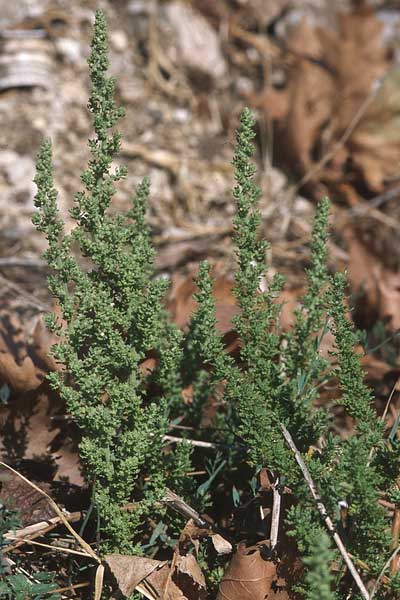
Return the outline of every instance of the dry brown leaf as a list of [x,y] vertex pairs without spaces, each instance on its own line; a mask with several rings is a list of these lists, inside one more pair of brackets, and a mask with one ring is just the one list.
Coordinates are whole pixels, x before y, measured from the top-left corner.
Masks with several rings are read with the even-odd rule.
[[390,318],[389,326],[394,331],[398,331],[400,328],[400,272],[395,273],[385,268],[378,282],[378,288],[380,295],[380,312],[383,319]]
[[[192,314],[196,311],[197,304],[192,295],[197,291],[192,275],[184,277],[178,274],[173,277],[172,287],[169,299],[169,308],[171,312],[175,323],[180,327],[185,327],[188,323]],[[213,292],[216,303],[216,311],[217,327],[222,334],[229,332],[232,328],[232,318],[238,311],[235,299],[232,292],[233,283],[225,277],[219,276],[215,280]]]
[[42,315],[37,322],[32,337],[32,345],[36,358],[41,361],[47,370],[56,370],[60,368],[54,359],[49,354],[52,346],[57,343],[58,339],[56,335],[50,332],[45,324]]
[[259,548],[246,548],[244,543],[238,545],[237,551],[234,555],[225,573],[220,585],[217,600],[265,600],[270,592],[272,583],[276,577],[277,569],[276,564],[269,560],[265,560],[262,556]]
[[[33,489],[17,475],[0,469],[1,496],[2,502],[11,509],[18,508],[20,520],[23,526],[28,525],[34,522],[45,520],[54,517],[54,512],[46,500],[40,493]],[[42,482],[40,486],[48,492],[50,491],[50,485]]]
[[5,458],[12,452],[17,455],[19,459],[30,460],[39,465],[53,461],[54,473],[52,473],[50,464],[46,467],[48,476],[52,475],[54,479],[66,479],[70,484],[82,486],[84,482],[80,469],[80,465],[77,450],[68,439],[60,435],[60,430],[53,418],[62,408],[62,404],[53,395],[44,393],[40,394],[33,393],[28,395],[16,395],[9,406],[2,408],[1,416],[0,454]]
[[[38,388],[43,382],[45,377],[49,370],[58,369],[56,362],[49,355],[50,347],[57,342],[56,336],[48,331],[44,323],[42,315],[38,315],[34,319],[26,317],[16,309],[5,304],[2,308],[2,313],[0,323],[0,377],[15,390],[26,392]],[[28,332],[33,323],[32,335]]]
[[[107,555],[104,560],[112,572],[122,593],[128,597],[136,588],[150,598],[168,600],[199,600],[208,598],[204,576],[197,562],[198,537],[203,537],[208,533],[194,525],[193,521],[189,521],[182,532],[175,550],[171,566],[165,561],[158,561],[141,557],[118,555]],[[194,546],[195,554],[188,552]]]
[[[297,26],[289,27],[286,41],[288,52],[282,56],[282,67],[287,73],[287,84],[284,90],[267,89],[259,95],[251,98],[253,105],[263,109],[269,119],[275,120],[278,125],[278,151],[284,161],[289,160],[290,168],[314,183],[314,190],[323,190],[320,182],[331,184],[348,179],[349,169],[372,191],[381,191],[386,180],[398,173],[398,158],[400,150],[400,133],[398,126],[400,84],[398,71],[394,70],[387,75],[393,54],[383,41],[383,25],[370,10],[360,9],[348,14],[337,14],[337,30],[314,25],[304,17]],[[383,80],[382,89],[378,88]]]
[[224,554],[228,554],[232,552],[232,547],[231,543],[220,535],[218,534],[214,534],[210,536],[214,547],[217,553],[221,555]]
[[190,554],[182,556],[178,553],[175,563],[173,563],[174,569],[171,568],[170,576],[168,580],[164,594],[165,600],[205,600],[208,596],[204,576],[200,568],[194,555]]
[[105,556],[104,561],[110,569],[116,580],[121,593],[128,597],[134,591],[136,587],[151,575],[154,571],[158,571],[162,569],[167,565],[167,561],[159,561],[142,557],[114,554]]
[[140,372],[143,376],[147,376],[153,373],[155,370],[157,366],[157,362],[156,358],[152,357],[148,357],[139,364],[139,368]]
[[[335,91],[334,83],[329,72],[320,65],[318,61],[323,53],[323,46],[316,30],[310,26],[306,19],[302,19],[298,27],[294,30],[289,43],[289,49],[299,57],[293,65],[290,75],[289,108],[285,121],[289,136],[286,142],[297,159],[296,170],[301,174],[305,173],[311,168],[314,147],[324,125],[331,116],[332,104]],[[305,55],[316,57],[316,63],[301,57]]]
[[282,304],[282,309],[280,317],[280,324],[284,332],[285,331],[289,331],[294,324],[295,318],[294,311],[299,307],[301,298],[304,293],[304,288],[297,288],[293,289],[284,289],[280,295],[279,300]]
[[26,391],[37,388],[43,381],[44,377],[44,373],[42,369],[35,366],[31,350],[28,346],[24,330],[23,324],[17,313],[9,312],[4,311],[0,321],[0,377],[14,389],[22,391]]
[[363,300],[362,307],[366,318],[370,320],[380,319],[388,323],[389,328],[393,331],[400,329],[400,272],[395,272],[385,267],[375,255],[370,252],[366,246],[359,240],[355,231],[348,226],[343,233],[348,246],[349,257],[348,272],[350,285],[353,293],[363,292]]
[[373,381],[382,381],[387,374],[392,372],[394,370],[388,364],[382,360],[376,358],[370,354],[366,354],[361,357],[361,363],[367,379]]
[[[197,554],[199,546],[199,539],[208,535],[208,531],[197,527],[191,518],[186,524],[179,538],[178,544],[175,549],[169,575],[164,593],[166,600],[200,600],[208,597],[204,576],[197,562]],[[194,549],[194,554],[189,552]]]

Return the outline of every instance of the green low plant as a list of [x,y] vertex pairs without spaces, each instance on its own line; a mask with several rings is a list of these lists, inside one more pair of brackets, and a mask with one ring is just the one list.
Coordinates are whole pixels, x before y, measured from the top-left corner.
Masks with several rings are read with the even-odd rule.
[[[301,590],[307,598],[315,598],[321,583],[321,577],[325,577],[324,598],[335,598],[326,569],[325,559],[331,551],[325,537],[321,538],[323,524],[294,456],[282,436],[281,424],[289,430],[315,481],[325,505],[340,527],[339,502],[348,504],[348,523],[344,534],[348,551],[367,563],[376,576],[390,553],[390,523],[378,501],[380,492],[388,483],[388,461],[382,458],[389,453],[398,478],[399,456],[396,449],[389,449],[382,422],[378,419],[371,392],[364,383],[360,359],[355,350],[357,337],[346,315],[345,296],[345,275],[338,273],[330,278],[327,267],[327,229],[329,202],[325,199],[318,205],[313,229],[310,267],[307,272],[308,286],[300,307],[295,314],[295,323],[289,333],[282,333],[279,325],[281,280],[279,276],[270,277],[265,259],[265,242],[259,240],[257,230],[260,219],[256,206],[259,191],[253,181],[254,167],[250,160],[253,150],[254,125],[250,110],[243,110],[234,160],[236,185],[234,192],[237,208],[235,223],[235,239],[237,250],[236,295],[241,311],[233,323],[240,342],[240,365],[224,352],[222,340],[217,332],[210,269],[206,262],[201,265],[197,282],[199,308],[194,318],[197,334],[194,345],[217,379],[225,382],[225,397],[241,437],[248,449],[248,458],[254,466],[266,466],[281,483],[291,488],[296,503],[287,514],[287,524],[304,558],[304,564],[316,571],[305,575]],[[345,440],[332,433],[330,416],[326,408],[314,407],[322,385],[333,378],[337,379],[342,394],[335,403],[343,406],[355,423],[355,434]],[[321,343],[329,329],[336,341],[331,362],[321,354]]]
[[[123,113],[114,103],[115,81],[105,75],[108,67],[106,25],[104,14],[97,12],[89,66],[92,85],[89,106],[96,136],[88,142],[92,156],[81,177],[85,189],[75,195],[75,203],[70,213],[77,225],[70,234],[63,233],[63,223],[59,216],[52,173],[51,143],[46,139],[39,154],[35,181],[38,188],[35,203],[38,210],[33,219],[37,229],[45,234],[49,245],[44,257],[54,272],[49,279],[50,291],[59,304],[64,325],[54,314],[47,318],[48,327],[60,336],[61,342],[53,347],[53,356],[63,367],[61,372],[52,373],[48,379],[66,402],[67,409],[82,433],[80,456],[87,480],[93,487],[93,499],[99,518],[104,550],[131,553],[140,552],[140,532],[143,521],[162,494],[169,471],[176,488],[185,468],[187,446],[178,447],[175,458],[163,453],[163,434],[167,433],[169,408],[179,401],[180,383],[181,333],[169,323],[162,302],[167,285],[164,279],[154,278],[153,251],[144,217],[150,182],[146,179],[138,186],[130,209],[124,214],[112,214],[108,212],[115,190],[115,184],[127,174],[124,168],[111,168],[120,145],[120,134],[112,129]],[[150,375],[141,373],[140,365],[151,353],[157,357],[157,369]],[[133,511],[124,508],[134,497],[137,501]],[[149,390],[157,388],[157,394],[149,396]],[[179,472],[174,469],[175,460]]]
[[0,582],[0,598],[7,600],[59,600],[62,596],[58,593],[52,593],[58,586],[54,582],[54,573],[41,572],[35,573],[33,582],[25,574],[21,573],[7,576],[4,580]]
[[[50,316],[47,324],[61,339],[51,352],[63,369],[50,375],[51,384],[60,394],[81,433],[80,456],[86,478],[93,490],[93,505],[98,518],[102,552],[137,553],[152,549],[161,541],[168,546],[181,525],[175,516],[163,515],[159,503],[167,484],[198,508],[211,506],[220,482],[230,482],[234,506],[240,505],[241,496],[255,491],[254,476],[261,467],[268,467],[281,491],[290,489],[293,507],[284,515],[286,531],[294,537],[306,570],[299,590],[308,600],[358,597],[342,574],[334,578],[330,563],[340,561],[295,459],[282,434],[281,424],[289,430],[319,489],[324,504],[342,532],[348,551],[368,565],[369,573],[375,577],[390,553],[389,521],[378,502],[379,490],[388,490],[399,475],[398,439],[386,440],[368,388],[364,384],[359,357],[354,351],[356,338],[346,314],[344,275],[329,276],[327,264],[329,201],[319,203],[314,221],[307,289],[290,332],[280,331],[282,276],[270,276],[265,258],[267,243],[259,238],[260,215],[256,207],[260,192],[254,182],[253,147],[254,121],[248,108],[242,114],[233,163],[236,183],[233,194],[237,210],[234,226],[237,265],[234,290],[239,311],[232,324],[240,346],[239,360],[229,354],[217,329],[211,269],[207,261],[201,264],[197,279],[197,309],[185,334],[172,325],[163,304],[168,283],[155,275],[150,232],[144,220],[150,182],[139,185],[128,212],[115,215],[110,209],[117,182],[125,176],[125,169],[111,167],[120,147],[120,134],[113,129],[123,112],[114,103],[114,81],[106,75],[108,65],[105,15],[98,10],[89,64],[92,86],[89,105],[96,137],[88,141],[92,157],[81,178],[85,189],[77,194],[70,214],[76,225],[67,235],[58,212],[53,178],[50,140],[45,141],[38,156],[35,226],[47,236],[48,246],[45,257],[53,272],[49,280],[50,291],[58,302],[62,317]],[[177,416],[186,425],[198,429],[206,402],[217,393],[224,395],[224,405],[213,421],[218,427],[202,428],[203,436],[220,444],[218,454],[211,458],[183,443],[167,453],[163,439]],[[327,408],[317,408],[315,403],[326,381],[337,379],[342,394],[337,399],[354,421],[355,434],[345,440],[332,432],[332,418]],[[336,340],[332,359],[322,355],[321,344],[329,329]],[[195,488],[186,474],[200,462],[207,478]],[[194,394],[190,406],[182,404],[181,391],[191,384]],[[337,503],[348,503],[348,522],[341,524]],[[150,356],[156,359],[156,368],[150,374],[139,367]],[[249,475],[245,485],[234,479],[240,468]],[[220,578],[221,564],[214,565],[216,581]]]

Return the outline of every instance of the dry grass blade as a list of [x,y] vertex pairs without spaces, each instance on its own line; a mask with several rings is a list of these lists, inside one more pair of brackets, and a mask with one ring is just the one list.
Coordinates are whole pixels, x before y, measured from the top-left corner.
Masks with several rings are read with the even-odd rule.
[[10,538],[7,539],[13,539],[21,541],[21,542],[43,547],[61,552],[82,556],[88,558],[89,556],[87,552],[82,552],[74,550],[67,548],[60,547],[35,541],[31,539],[27,538],[22,538],[18,537]]
[[400,381],[400,377],[398,377],[394,385],[393,386],[389,396],[381,419],[382,423],[385,421],[390,404],[392,400],[394,394]]
[[96,571],[95,582],[95,591],[94,600],[100,600],[101,598],[103,587],[103,583],[105,567],[101,564],[99,564]]
[[83,583],[75,584],[73,585],[60,588],[57,588],[51,591],[53,592],[51,593],[55,594],[59,593],[60,594],[64,592],[73,592],[73,594],[75,590],[90,586],[90,582],[81,582]]

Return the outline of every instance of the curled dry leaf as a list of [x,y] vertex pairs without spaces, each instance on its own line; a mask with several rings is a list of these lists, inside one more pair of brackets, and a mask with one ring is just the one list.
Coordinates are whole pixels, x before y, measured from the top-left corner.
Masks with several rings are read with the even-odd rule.
[[[150,599],[177,600],[202,600],[207,598],[206,586],[204,576],[197,562],[198,538],[207,535],[206,531],[195,526],[193,521],[189,521],[182,532],[174,552],[171,566],[165,561],[158,561],[142,557],[118,555],[107,555],[104,561],[113,574],[120,590],[127,597],[136,589]],[[194,553],[190,552],[194,549]]]
[[4,312],[0,324],[0,377],[15,390],[26,391],[37,388],[42,382],[44,378],[44,371],[39,365],[35,364],[35,359],[33,350],[27,341],[23,323],[19,315],[13,312]]
[[48,331],[44,322],[42,314],[36,314],[32,316],[32,312],[15,307],[5,299],[0,306],[2,313],[0,324],[0,378],[14,390],[25,392],[36,389],[42,384],[48,371],[59,368],[53,358],[49,356],[50,349],[57,341],[57,337]]
[[197,562],[197,554],[199,546],[199,539],[208,535],[208,531],[198,527],[194,524],[193,520],[189,520],[182,532],[175,550],[170,570],[163,597],[167,600],[204,600],[208,597],[204,576]]
[[225,573],[219,588],[217,600],[265,600],[270,592],[272,583],[276,577],[277,571],[277,567],[275,563],[270,560],[263,559],[260,547],[252,548],[246,548],[245,543],[240,543]]

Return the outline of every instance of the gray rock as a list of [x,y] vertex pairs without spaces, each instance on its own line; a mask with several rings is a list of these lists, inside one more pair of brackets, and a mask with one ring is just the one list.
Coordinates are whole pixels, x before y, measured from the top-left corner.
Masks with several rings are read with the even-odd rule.
[[177,45],[176,59],[185,67],[203,72],[215,79],[219,79],[226,75],[227,71],[227,66],[221,50],[220,41],[217,33],[203,16],[196,11],[187,4],[178,0],[176,0],[166,5],[165,10],[168,22],[176,35]]

